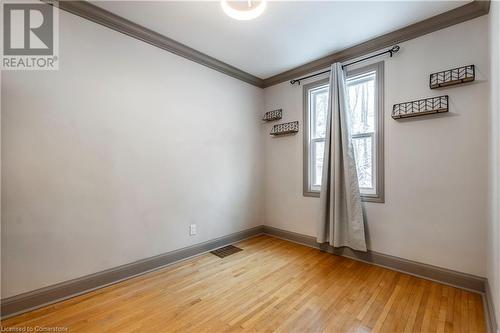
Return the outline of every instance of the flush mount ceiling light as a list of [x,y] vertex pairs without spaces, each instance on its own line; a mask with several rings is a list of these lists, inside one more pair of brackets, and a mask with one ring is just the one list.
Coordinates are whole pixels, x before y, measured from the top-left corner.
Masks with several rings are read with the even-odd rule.
[[261,15],[264,11],[266,7],[266,0],[257,0],[235,1],[221,0],[221,6],[224,12],[230,17],[239,20],[251,20],[256,18]]

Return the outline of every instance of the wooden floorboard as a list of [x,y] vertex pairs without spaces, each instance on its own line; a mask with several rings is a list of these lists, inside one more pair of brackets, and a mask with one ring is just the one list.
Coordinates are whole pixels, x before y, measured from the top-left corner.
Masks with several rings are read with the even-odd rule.
[[69,332],[310,332],[485,332],[482,298],[478,294],[346,258],[325,253],[318,250],[268,236],[259,236],[236,244],[244,250],[222,259],[212,254],[207,254],[74,298],[2,321],[2,327],[66,327]]

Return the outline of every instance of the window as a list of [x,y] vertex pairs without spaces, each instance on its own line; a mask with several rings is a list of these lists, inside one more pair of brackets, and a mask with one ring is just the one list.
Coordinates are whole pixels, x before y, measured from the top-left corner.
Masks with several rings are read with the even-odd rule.
[[[382,62],[347,72],[346,84],[351,122],[351,135],[357,166],[358,180],[363,201],[384,202],[383,155],[383,62]],[[325,140],[326,118],[328,103],[328,78],[304,86],[304,196],[319,196],[321,181]]]

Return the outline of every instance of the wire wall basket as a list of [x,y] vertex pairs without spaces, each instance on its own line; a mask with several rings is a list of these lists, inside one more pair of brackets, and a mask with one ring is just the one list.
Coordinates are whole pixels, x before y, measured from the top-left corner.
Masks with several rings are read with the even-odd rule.
[[278,120],[282,118],[282,109],[279,109],[275,110],[269,111],[264,114],[263,121],[273,121]]
[[394,119],[398,119],[419,116],[438,113],[448,112],[448,95],[442,96],[429,98],[408,102],[393,105],[392,118]]
[[433,89],[455,85],[473,81],[475,80],[475,65],[468,65],[443,71],[430,74],[430,78],[429,85],[431,89]]
[[297,133],[299,130],[299,123],[298,121],[295,121],[291,122],[274,125],[271,130],[270,134],[274,136],[278,136]]

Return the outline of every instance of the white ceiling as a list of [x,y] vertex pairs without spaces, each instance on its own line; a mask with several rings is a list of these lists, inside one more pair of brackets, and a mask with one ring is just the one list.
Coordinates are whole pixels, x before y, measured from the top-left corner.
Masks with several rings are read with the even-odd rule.
[[467,1],[335,1],[270,1],[263,16],[251,21],[238,21],[225,16],[218,1],[100,1],[93,3],[107,10],[124,17],[240,69],[263,79],[372,38],[441,13],[462,5]]

